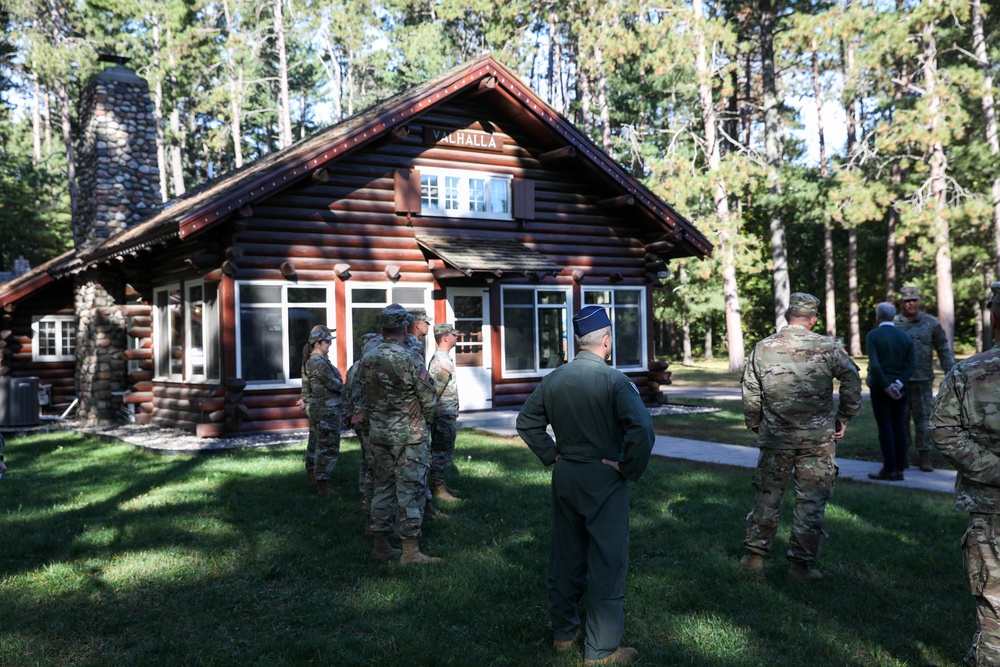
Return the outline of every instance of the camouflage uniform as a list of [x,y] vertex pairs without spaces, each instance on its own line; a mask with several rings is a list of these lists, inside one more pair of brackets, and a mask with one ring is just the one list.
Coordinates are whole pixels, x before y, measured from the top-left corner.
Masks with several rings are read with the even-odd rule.
[[[374,494],[374,467],[371,460],[371,449],[369,445],[368,428],[367,420],[363,419],[357,423],[353,423],[353,416],[356,411],[360,411],[363,401],[361,384],[357,377],[357,373],[360,363],[360,358],[348,370],[345,381],[344,400],[344,409],[345,421],[350,422],[359,441],[361,453],[359,471],[359,488],[362,510],[366,518],[370,516],[371,501]],[[362,336],[363,349],[375,349],[367,347],[368,343],[377,338],[380,343],[383,338],[377,334],[370,333]]]
[[313,353],[306,361],[303,385],[308,385],[306,392],[308,396],[307,412],[310,424],[310,442],[315,444],[314,472],[317,481],[329,480],[338,460],[340,448],[341,412],[341,397],[343,382],[340,372],[325,355]]
[[[759,460],[752,480],[757,492],[755,504],[748,516],[744,543],[749,553],[767,558],[779,525],[784,490],[794,470],[796,502],[787,559],[811,567],[817,559],[825,533],[823,527],[826,503],[831,494],[838,471],[834,456],[835,417],[845,424],[860,411],[862,389],[858,367],[833,340],[796,323],[759,342],[751,354],[741,379],[746,426],[758,434]],[[797,292],[790,299],[791,308],[802,313],[818,299]],[[833,381],[836,377],[841,382],[839,408],[833,404]]]
[[[918,312],[917,316],[912,319],[905,317],[903,313],[898,313],[894,319],[895,326],[910,335],[914,343],[917,361],[917,368],[907,384],[909,412],[913,425],[915,446],[918,451],[930,451],[931,443],[929,436],[929,419],[934,400],[934,355],[935,349],[943,371],[947,373],[955,364],[953,353],[946,334],[936,318],[924,312]],[[902,290],[902,300],[919,298],[915,287],[906,286]],[[910,434],[908,427],[905,432],[909,443]]]
[[432,460],[429,483],[431,487],[445,484],[445,478],[452,465],[457,432],[457,421],[459,413],[459,401],[455,363],[447,351],[437,348],[429,364],[429,374],[434,383],[437,400],[431,430],[431,448]]
[[[426,424],[431,417],[434,405],[434,388],[418,358],[392,339],[385,339],[380,345],[363,356],[357,374],[362,387],[362,408],[368,424],[375,474],[375,487],[371,510],[373,533],[390,533],[394,528],[401,538],[419,539],[427,490],[427,476],[429,465]],[[393,328],[383,322],[383,328]]]
[[[309,411],[310,391],[309,384],[306,380],[306,363],[311,355],[311,351],[304,351],[301,369],[301,377],[302,381],[300,397],[308,420]],[[315,455],[316,439],[315,434],[310,421],[310,427],[307,440],[307,446],[305,456],[305,467],[308,473],[315,470]],[[311,346],[306,347],[311,350]]]
[[[944,379],[930,419],[930,435],[937,449],[957,469],[954,508],[970,513],[970,525],[963,539],[964,567],[969,588],[976,601],[977,629],[965,664],[979,666],[1000,666],[1000,555],[998,551],[997,532],[1000,528],[1000,372],[1000,341],[992,348],[956,364]],[[1000,297],[1000,282],[992,284],[993,299]]]

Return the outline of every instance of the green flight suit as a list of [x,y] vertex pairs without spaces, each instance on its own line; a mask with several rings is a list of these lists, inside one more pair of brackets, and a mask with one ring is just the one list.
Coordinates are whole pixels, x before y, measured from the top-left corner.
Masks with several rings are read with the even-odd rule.
[[[545,465],[555,464],[552,479],[553,528],[548,572],[549,614],[554,640],[571,640],[581,624],[576,606],[586,590],[588,598],[584,655],[587,660],[607,657],[619,647],[624,633],[623,599],[628,565],[629,499],[626,481],[637,481],[647,466],[654,441],[651,418],[634,384],[622,373],[607,366],[599,356],[585,349],[574,360],[546,375],[521,409],[516,422],[517,432]],[[620,472],[601,462],[603,458],[619,462]],[[556,441],[545,430],[551,424]]]

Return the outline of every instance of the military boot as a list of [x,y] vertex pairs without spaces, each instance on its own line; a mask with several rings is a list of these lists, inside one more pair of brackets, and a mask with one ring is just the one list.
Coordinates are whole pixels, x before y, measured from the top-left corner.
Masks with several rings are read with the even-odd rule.
[[556,652],[563,652],[572,649],[576,643],[580,640],[580,632],[578,628],[573,637],[567,640],[553,640],[553,647]]
[[420,551],[418,544],[418,539],[403,539],[402,544],[402,554],[400,558],[400,564],[407,564],[413,563],[422,564],[438,564],[443,563],[443,559],[435,557],[428,556]]
[[630,647],[620,647],[610,655],[603,658],[595,659],[585,659],[584,665],[626,665],[632,663],[638,655],[637,649]]
[[317,483],[317,493],[320,495],[335,495],[336,491],[330,486],[329,480],[319,480]]
[[314,484],[318,482],[315,477],[315,473],[313,469],[309,468],[307,471],[307,478],[306,480],[308,484]]
[[739,564],[740,567],[749,572],[758,576],[762,576],[764,571],[764,558],[760,555],[751,553],[747,553],[740,559]]
[[820,580],[825,576],[811,564],[793,561],[788,572],[788,578],[790,581],[803,582],[811,582]]
[[452,495],[444,484],[434,485],[432,489],[434,499],[446,502],[453,502],[459,500]]
[[930,460],[930,450],[921,450],[919,453],[919,469],[924,472],[933,472],[934,470]]
[[389,535],[386,533],[376,533],[374,536],[374,548],[370,555],[370,559],[380,562],[385,562],[399,558],[402,552],[398,549],[392,548],[389,542]]

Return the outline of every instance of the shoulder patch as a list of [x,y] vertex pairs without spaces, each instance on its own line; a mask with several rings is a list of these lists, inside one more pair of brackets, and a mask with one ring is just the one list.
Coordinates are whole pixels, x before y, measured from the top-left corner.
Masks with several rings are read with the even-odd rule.
[[635,383],[630,380],[629,379],[629,384],[638,396],[640,393]]
[[421,381],[426,381],[426,380],[428,376],[428,372],[426,369],[422,369],[420,373],[420,377]]

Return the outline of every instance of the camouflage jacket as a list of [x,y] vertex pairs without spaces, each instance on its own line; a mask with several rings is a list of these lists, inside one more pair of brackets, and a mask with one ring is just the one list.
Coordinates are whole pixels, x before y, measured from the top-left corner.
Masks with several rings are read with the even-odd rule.
[[946,376],[939,391],[930,420],[930,435],[936,447],[957,470],[954,506],[957,510],[982,513],[1000,513],[1000,390],[1000,342],[994,347],[956,364]]
[[[788,325],[779,332],[759,342],[752,352],[742,377],[743,408],[747,427],[758,433],[757,445],[764,448],[787,449],[805,448],[832,441],[835,417],[845,423],[860,412],[862,388],[858,367],[832,339],[810,331],[801,325]],[[833,379],[841,381],[839,407],[835,407],[833,399]]]
[[423,362],[425,354],[426,349],[424,340],[411,333],[407,333],[404,347],[418,355]]
[[437,399],[437,405],[434,416],[457,416],[459,412],[459,399],[455,363],[448,352],[437,347],[431,359],[428,369],[431,378],[434,382]]
[[357,379],[357,371],[360,364],[360,360],[350,366],[347,372],[344,384],[343,397],[343,411],[348,420],[354,413],[356,407],[360,407],[362,402],[361,395],[361,386]]
[[339,406],[343,387],[342,377],[339,370],[332,363],[327,356],[319,354],[312,354],[306,361],[303,380],[303,394],[310,402],[323,404],[332,407]]
[[900,313],[895,316],[894,321],[895,326],[909,334],[913,340],[916,353],[917,367],[909,381],[930,381],[934,379],[934,369],[933,358],[935,349],[943,371],[947,373],[955,364],[953,353],[945,332],[935,317],[920,311],[915,319],[910,320]]
[[360,382],[362,410],[369,427],[369,436],[372,444],[391,446],[411,444],[423,441],[427,434],[426,423],[432,419],[435,402],[434,386],[417,356],[393,340],[388,339],[362,357],[355,382]]

